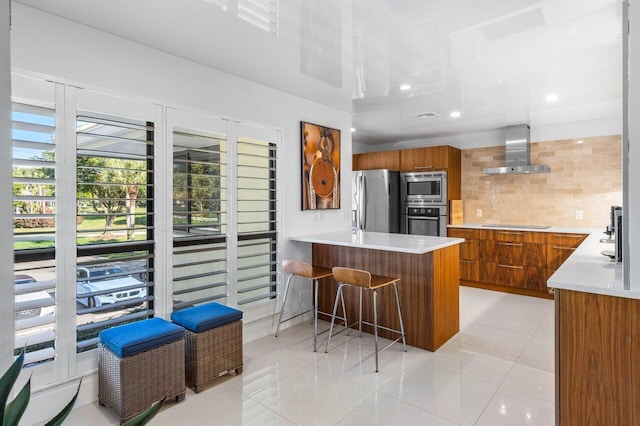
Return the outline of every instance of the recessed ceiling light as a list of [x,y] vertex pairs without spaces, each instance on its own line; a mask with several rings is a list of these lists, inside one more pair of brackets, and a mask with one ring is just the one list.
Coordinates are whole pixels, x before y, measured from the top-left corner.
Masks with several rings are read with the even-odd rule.
[[355,132],[356,130],[356,128],[352,127],[350,129],[351,132]]
[[400,90],[405,91],[409,90],[411,89],[411,85],[407,84],[403,84],[399,86]]
[[459,118],[461,116],[461,112],[457,111],[453,111],[450,113],[450,117],[453,118]]
[[546,95],[545,100],[548,102],[556,102],[559,98],[559,96],[557,94],[553,93]]

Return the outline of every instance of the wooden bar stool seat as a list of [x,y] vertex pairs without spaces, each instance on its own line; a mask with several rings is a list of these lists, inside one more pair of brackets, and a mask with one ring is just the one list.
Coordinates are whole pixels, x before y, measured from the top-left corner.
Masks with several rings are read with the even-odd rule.
[[[285,287],[284,296],[274,337],[278,337],[279,329],[282,323],[297,317],[306,313],[313,309],[314,313],[314,353],[317,349],[317,335],[318,337],[317,326],[318,314],[335,317],[330,314],[318,311],[318,288],[319,282],[318,280],[332,276],[332,270],[328,268],[313,265],[304,262],[292,260],[284,260],[282,263],[282,268],[284,272],[289,274]],[[311,309],[306,310],[283,320],[283,315],[290,286],[291,279],[296,276],[311,280],[314,285],[314,303]],[[342,299],[343,313],[343,317],[336,317],[343,320],[346,328],[346,312],[344,302]]]
[[[343,298],[343,287],[349,285],[360,288],[359,313],[358,326],[359,324],[359,335],[361,335],[362,327],[362,323],[373,326],[374,330],[375,346],[375,371],[378,372],[378,328],[382,328],[388,331],[398,333],[400,336],[380,351],[385,350],[396,342],[402,339],[404,351],[407,350],[403,323],[397,287],[397,283],[401,279],[377,275],[373,275],[367,271],[349,268],[339,267],[333,267],[332,272],[334,277],[339,284],[334,305],[333,314],[326,347],[325,352],[327,352],[329,347],[339,298]],[[396,330],[386,327],[378,325],[377,316],[377,290],[388,285],[393,285],[395,294],[399,321],[400,325],[400,330]],[[373,303],[373,309],[374,323],[362,321],[362,298],[364,289],[372,291]]]

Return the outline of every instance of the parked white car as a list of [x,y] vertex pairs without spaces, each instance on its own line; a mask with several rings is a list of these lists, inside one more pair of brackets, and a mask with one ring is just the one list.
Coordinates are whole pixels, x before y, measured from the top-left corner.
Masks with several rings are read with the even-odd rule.
[[[123,269],[111,266],[109,267],[99,267],[93,268],[77,267],[77,299],[79,303],[91,308],[129,300],[143,298],[148,294],[144,283],[133,277],[126,274]],[[96,292],[101,294],[84,297],[81,295]]]

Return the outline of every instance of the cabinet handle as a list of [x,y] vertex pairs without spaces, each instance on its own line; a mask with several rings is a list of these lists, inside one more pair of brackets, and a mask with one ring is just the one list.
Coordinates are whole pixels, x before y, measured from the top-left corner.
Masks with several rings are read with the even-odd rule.
[[550,288],[548,292],[549,295],[555,295],[555,288]]
[[476,262],[472,260],[468,260],[460,259],[460,262],[465,263],[474,263]]
[[559,234],[553,234],[553,237],[564,238],[574,238],[579,239],[584,237],[581,235],[577,235]]
[[498,267],[514,269],[524,269],[524,266],[518,266],[508,265],[498,264]]
[[497,231],[498,234],[515,235],[522,235],[525,233],[521,231]]
[[414,169],[418,170],[419,169],[433,169],[433,166],[414,166]]
[[553,246],[553,249],[562,250],[570,250],[574,251],[575,249],[576,248],[570,247],[565,247],[557,246]]
[[524,245],[521,243],[512,243],[498,242],[498,245],[513,246],[521,247]]

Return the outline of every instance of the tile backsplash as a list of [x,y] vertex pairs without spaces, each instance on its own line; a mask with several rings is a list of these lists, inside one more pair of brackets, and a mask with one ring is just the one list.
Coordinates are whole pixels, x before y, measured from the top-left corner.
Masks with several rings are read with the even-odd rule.
[[[485,175],[482,170],[487,167],[505,166],[505,146],[462,150],[462,198],[464,202],[464,222],[470,223],[540,225],[603,228],[609,224],[610,205],[621,205],[622,199],[621,152],[621,139],[619,135],[551,141],[531,144],[531,164],[546,164],[552,169],[549,174],[497,175]],[[477,216],[480,209],[483,216]]]

